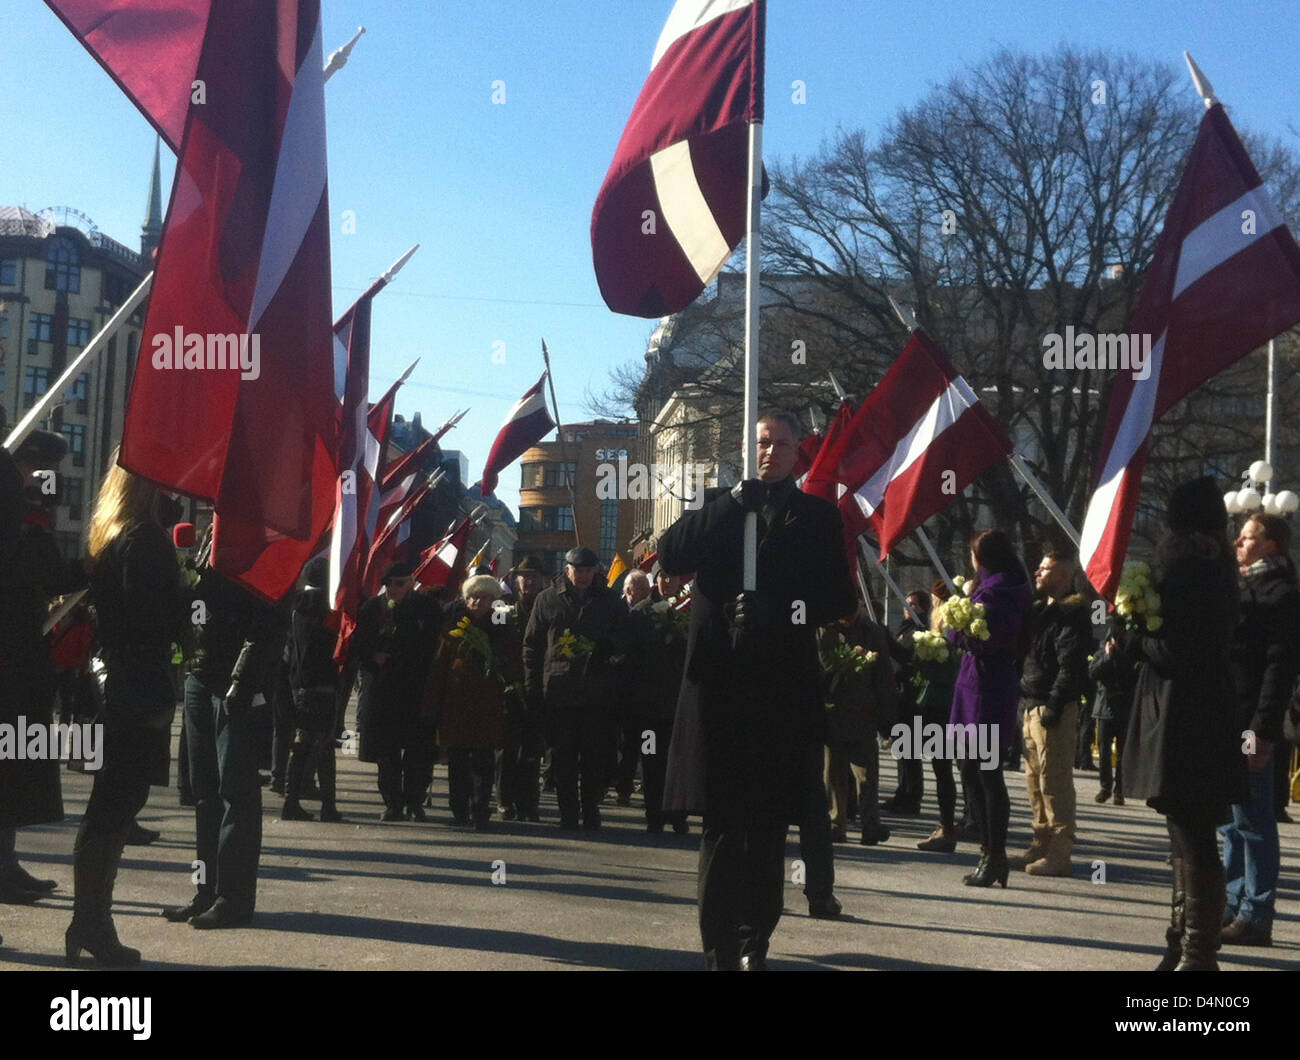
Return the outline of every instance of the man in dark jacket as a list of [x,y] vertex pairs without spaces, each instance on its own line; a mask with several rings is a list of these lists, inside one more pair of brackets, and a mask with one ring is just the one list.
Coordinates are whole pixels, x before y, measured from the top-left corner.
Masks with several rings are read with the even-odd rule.
[[[540,738],[540,719],[531,719],[521,696],[508,696],[507,700],[505,745],[500,757],[498,780],[499,805],[503,820],[538,821]],[[515,627],[512,642],[520,645],[534,604],[545,586],[544,573],[535,557],[526,554],[511,572],[515,602],[505,609],[506,620]]]
[[212,538],[210,533],[196,563],[201,572],[191,615],[196,627],[195,647],[185,684],[184,729],[195,808],[197,858],[196,895],[187,906],[164,909],[163,916],[174,922],[186,921],[200,930],[245,925],[254,913],[262,831],[261,783],[258,767],[258,735],[252,710],[283,650],[286,613],[206,566]]
[[1070,595],[1077,562],[1068,553],[1048,552],[1041,561],[1034,576],[1041,598],[1035,603],[1030,648],[1023,667],[1020,689],[1024,717],[1023,730],[1026,785],[1033,817],[1034,838],[1030,848],[1021,856],[1008,861],[1032,875],[1069,876],[1072,872],[1070,856],[1075,836],[1075,795],[1072,771],[1075,759],[1080,696],[1087,683],[1087,659],[1093,644],[1087,601],[1081,594]]
[[566,554],[565,573],[539,595],[530,615],[523,642],[525,693],[531,714],[541,714],[552,751],[554,780],[563,830],[578,828],[580,808],[583,828],[593,831],[601,827],[599,805],[613,772],[615,748],[615,668],[629,646],[630,618],[621,597],[596,577],[598,558],[592,549],[577,546]]
[[361,680],[357,717],[360,735],[359,760],[378,764],[378,787],[385,806],[380,821],[425,820],[423,807],[436,755],[436,719],[424,710],[427,679],[442,623],[442,609],[431,595],[414,591],[413,566],[404,562],[392,563],[382,574],[383,591],[361,605],[351,649],[358,661]]
[[[792,477],[800,431],[792,415],[779,413],[761,416],[757,426],[758,479],[741,482],[733,491],[714,492],[699,509],[686,512],[660,539],[658,560],[666,573],[696,572],[686,666],[670,750],[665,809],[704,813],[699,872],[700,926],[707,965],[712,969],[763,970],[769,940],[782,912],[785,838],[788,824],[803,819],[810,772],[822,758],[825,726],[817,646],[817,628],[856,610],[839,514],[831,504],[797,490]],[[748,512],[758,513],[757,591],[742,594],[744,524]]]
[[1234,920],[1221,932],[1223,944],[1270,946],[1280,855],[1273,796],[1274,770],[1272,756],[1288,750],[1282,734],[1282,720],[1300,665],[1300,594],[1289,553],[1290,527],[1282,517],[1258,514],[1247,519],[1234,545],[1241,574],[1241,612],[1230,650],[1241,713],[1241,727],[1251,734],[1247,739],[1248,794],[1245,801],[1232,804],[1232,822],[1222,827],[1227,878],[1227,910]]

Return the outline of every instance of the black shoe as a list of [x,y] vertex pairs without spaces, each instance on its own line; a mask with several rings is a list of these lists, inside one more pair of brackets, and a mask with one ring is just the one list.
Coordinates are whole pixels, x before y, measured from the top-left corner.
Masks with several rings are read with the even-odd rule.
[[1100,804],[1106,803],[1110,799],[1111,795],[1110,791],[1102,789],[1094,797],[1094,801]]
[[969,886],[980,887],[992,887],[994,883],[998,883],[1005,889],[1007,884],[1009,869],[1008,860],[1004,856],[999,858],[988,857],[984,859],[976,873],[964,878],[964,883]]
[[126,845],[148,845],[160,838],[161,832],[145,828],[133,820],[125,841]]
[[862,834],[859,841],[861,845],[866,845],[871,846],[888,840],[891,834],[890,830],[886,827],[880,824],[868,825],[863,827]]
[[768,970],[765,959],[765,956],[757,954],[747,954],[740,957],[739,970],[745,971]]
[[269,785],[269,790],[273,793],[282,796],[286,794],[286,781],[273,779]]
[[1286,809],[1280,809],[1275,815],[1276,823],[1283,823],[1288,824],[1293,823],[1293,820],[1287,812]]
[[161,915],[170,922],[179,923],[188,921],[194,917],[204,913],[213,906],[214,899],[209,896],[196,895],[188,905],[179,907],[166,907],[161,911]]
[[91,928],[79,924],[74,920],[65,933],[65,960],[70,967],[79,965],[82,950],[88,951],[99,965],[106,967],[126,967],[138,964],[141,959],[141,951],[121,945],[111,920]]
[[52,891],[58,889],[58,882],[52,879],[39,879],[34,877],[19,865],[6,878],[4,882],[19,889],[41,893]]
[[560,831],[578,831],[580,826],[577,819],[572,819],[562,818],[559,824]]
[[470,825],[471,819],[467,813],[463,813],[459,814],[453,814],[454,823],[458,826],[465,827]]
[[689,825],[687,820],[683,818],[679,820],[674,821],[672,825],[674,833],[680,835],[688,834],[689,830]]
[[35,903],[48,892],[32,890],[7,881],[0,883],[0,904],[29,905]]
[[405,812],[399,808],[395,807],[387,807],[380,816],[380,822],[386,822],[401,821],[405,820]]
[[1271,928],[1254,921],[1237,918],[1222,929],[1221,940],[1223,944],[1256,947],[1270,947],[1272,943]]
[[847,831],[843,828],[832,828],[832,843],[842,843],[847,842]]
[[886,801],[881,804],[881,809],[887,812],[899,815],[917,815],[920,811],[920,807],[919,802],[915,802],[908,800],[900,800],[895,798]]
[[514,807],[511,806],[501,807],[501,818],[505,821],[512,821],[518,819],[522,819],[522,815],[518,814]]
[[253,909],[241,910],[219,898],[207,911],[191,918],[189,922],[193,928],[204,930],[231,928],[247,925],[253,918]]
[[599,831],[602,827],[601,818],[597,816],[585,819],[582,824],[582,830],[589,832]]
[[343,822],[345,819],[337,809],[333,807],[322,807],[320,814],[320,821],[328,823],[334,823]]
[[833,919],[839,917],[842,912],[842,904],[832,895],[821,898],[808,900],[810,917],[821,919]]
[[314,815],[302,808],[296,800],[292,802],[286,801],[282,809],[280,819],[283,821],[315,821]]
[[646,826],[646,833],[654,835],[663,834],[664,830],[664,824],[661,820],[654,822],[648,822]]
[[418,822],[423,822],[427,820],[427,816],[420,805],[412,805],[409,809],[409,819]]

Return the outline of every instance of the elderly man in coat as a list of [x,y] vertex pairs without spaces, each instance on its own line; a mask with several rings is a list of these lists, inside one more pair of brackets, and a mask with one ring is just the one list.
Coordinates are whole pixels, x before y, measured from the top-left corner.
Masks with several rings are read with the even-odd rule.
[[[785,840],[788,823],[800,821],[808,788],[804,778],[821,763],[824,734],[817,628],[855,611],[855,597],[849,574],[840,517],[833,505],[797,490],[792,476],[800,433],[796,419],[784,412],[761,416],[756,428],[759,477],[710,497],[698,510],[686,512],[659,542],[659,564],[667,574],[697,572],[685,671],[669,757],[665,810],[704,813],[699,876],[700,927],[707,965],[712,969],[764,970],[768,942],[782,912]],[[743,528],[748,511],[758,512],[757,591],[742,594]]]

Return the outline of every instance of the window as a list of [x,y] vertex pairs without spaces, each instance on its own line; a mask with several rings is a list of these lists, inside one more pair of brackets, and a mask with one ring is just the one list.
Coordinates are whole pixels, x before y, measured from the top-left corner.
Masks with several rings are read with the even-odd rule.
[[66,424],[61,427],[61,432],[68,440],[72,466],[85,467],[85,443],[86,429],[84,425]]
[[70,318],[67,327],[67,345],[72,346],[86,346],[90,339],[90,331],[91,321],[77,318]]
[[10,320],[8,312],[0,312],[0,339],[8,338],[10,334]]
[[542,563],[546,568],[550,576],[558,576],[564,569],[567,550],[553,550],[543,554],[542,559]]
[[0,261],[0,286],[17,286],[17,261],[14,259],[4,259]]
[[573,461],[567,462],[543,463],[533,463],[522,466],[521,488],[528,489],[563,487],[577,482],[577,463]]
[[69,518],[80,521],[83,517],[84,491],[84,480],[78,477],[68,476],[61,476],[62,500],[67,510]]
[[67,237],[57,237],[51,241],[47,259],[45,289],[76,293],[80,292],[80,255],[77,246]]
[[32,366],[28,366],[25,370],[24,380],[23,407],[28,410],[33,407],[37,399],[47,391],[50,380],[50,369]]
[[521,508],[520,512],[519,529],[524,532],[571,532],[573,528],[573,510],[567,506],[551,506],[549,507]]
[[88,373],[81,373],[67,393],[69,402],[73,403],[74,410],[79,414],[84,415],[88,413]]
[[618,503],[616,499],[601,500],[600,512],[601,518],[600,527],[599,550],[603,562],[608,566],[611,562],[617,549]]
[[102,275],[102,302],[115,307],[120,305],[126,300],[127,288],[124,277],[118,274],[105,271]]
[[52,334],[53,316],[48,314],[30,313],[28,319],[27,339],[47,342],[52,341]]

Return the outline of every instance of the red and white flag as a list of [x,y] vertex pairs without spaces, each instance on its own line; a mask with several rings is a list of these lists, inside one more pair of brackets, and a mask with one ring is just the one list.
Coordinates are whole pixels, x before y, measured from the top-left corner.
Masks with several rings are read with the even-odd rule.
[[469,517],[465,517],[458,526],[441,541],[423,553],[423,560],[414,573],[415,580],[424,587],[434,588],[449,587],[458,591],[464,574],[466,559],[466,547],[470,533],[476,523]]
[[850,544],[868,528],[879,538],[882,560],[894,544],[947,505],[974,479],[1009,456],[1012,447],[1004,432],[937,346],[918,329],[900,356],[845,426],[824,443],[802,489],[839,504]]
[[[286,0],[276,5],[240,0],[208,5],[145,0],[106,0],[98,5],[68,2],[55,7],[135,99],[169,140],[174,139],[176,95],[182,93],[187,109],[179,159],[124,428],[121,464],[168,489],[212,502],[215,509],[212,566],[268,599],[279,599],[293,584],[333,514],[339,414],[332,376],[328,218],[322,61],[318,0]],[[155,51],[171,23],[185,39]],[[197,64],[187,69],[200,19],[204,24]]]
[[506,418],[491,448],[481,479],[481,497],[492,496],[498,483],[499,473],[556,426],[546,407],[544,387],[548,376],[545,371],[539,381],[518,400]]
[[1081,531],[1080,556],[1090,582],[1104,596],[1111,599],[1118,584],[1136,510],[1151,424],[1194,388],[1300,320],[1300,248],[1271,199],[1220,103],[1206,112],[1156,248],[1129,331],[1138,338],[1151,337],[1149,375],[1135,380],[1132,372],[1122,372],[1114,383],[1095,471],[1096,484]]
[[[799,446],[798,455],[793,472],[797,485],[806,492],[813,492],[805,489],[806,484],[821,454],[841,433],[852,417],[853,409],[848,400],[841,400],[835,415],[824,433],[813,433],[805,437]],[[834,503],[838,499],[834,496],[827,496]]]
[[745,234],[748,187],[748,124],[763,120],[763,40],[764,0],[677,0],[655,48],[649,75],[639,95],[596,200],[591,225],[593,261],[600,292],[612,311],[651,318],[675,313],[690,304],[715,277]]

